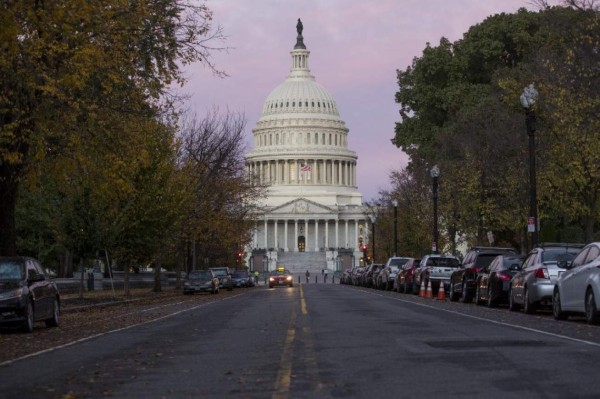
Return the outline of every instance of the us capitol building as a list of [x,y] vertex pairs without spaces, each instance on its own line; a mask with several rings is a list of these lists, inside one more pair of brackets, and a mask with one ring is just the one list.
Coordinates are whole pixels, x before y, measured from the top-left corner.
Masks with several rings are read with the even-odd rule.
[[298,18],[296,45],[291,52],[291,71],[288,77],[268,95],[264,103],[262,114],[253,130],[254,149],[245,156],[248,173],[262,183],[268,185],[268,194],[259,209],[252,242],[247,251],[250,270],[267,271],[282,266],[297,273],[307,270],[320,273],[326,267],[329,271],[344,270],[359,263],[362,256],[361,245],[368,243],[368,219],[362,204],[362,195],[358,192],[356,179],[357,155],[347,146],[348,130],[340,117],[336,103],[331,94],[311,76],[308,62],[310,53],[303,42],[302,23]]

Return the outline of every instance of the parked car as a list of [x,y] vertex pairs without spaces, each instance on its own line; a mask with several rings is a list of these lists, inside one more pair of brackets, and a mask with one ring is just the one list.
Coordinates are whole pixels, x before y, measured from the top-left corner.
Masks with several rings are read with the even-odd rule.
[[365,271],[365,267],[363,266],[359,266],[354,269],[351,277],[352,285],[357,286],[358,286],[362,285],[363,275]]
[[420,263],[413,286],[413,291],[419,292],[421,281],[427,286],[431,280],[432,288],[432,293],[436,293],[440,286],[440,284],[444,284],[444,288],[447,293],[451,274],[461,266],[460,260],[455,255],[431,254],[423,257]]
[[377,288],[381,289],[390,290],[393,288],[396,278],[401,266],[402,266],[411,258],[405,257],[390,257],[383,268],[377,276]]
[[0,325],[19,325],[26,332],[32,332],[34,328],[34,322],[44,321],[47,327],[55,327],[59,326],[60,302],[60,294],[54,281],[49,279],[39,261],[33,258],[25,257],[0,257]]
[[418,294],[418,291],[413,292],[413,283],[415,270],[418,270],[419,264],[422,259],[408,258],[407,262],[403,265],[398,273],[393,287],[394,291],[405,293],[413,293]]
[[374,286],[374,274],[378,272],[379,270],[383,268],[384,264],[371,264],[367,266],[366,266],[364,274],[362,278],[362,285],[366,287],[370,288]]
[[340,279],[340,284],[351,285],[352,283],[352,275],[355,269],[356,269],[356,265],[352,267],[347,269],[342,272]]
[[273,288],[276,286],[281,286],[285,285],[286,286],[293,287],[293,276],[289,271],[282,267],[278,267],[278,268],[270,273],[269,278],[269,288]]
[[494,307],[501,303],[507,303],[511,279],[520,269],[525,256],[517,255],[512,255],[506,254],[496,256],[489,266],[487,266],[481,271],[478,274],[476,285],[477,286],[474,299],[475,303],[479,305],[484,303],[489,307]]
[[559,274],[553,293],[553,298],[552,302],[554,318],[559,320],[567,318],[569,314],[576,313],[584,313],[586,320],[589,324],[600,324],[600,242],[594,242],[584,247],[580,253],[575,257],[570,265],[567,265],[567,270]]
[[529,314],[535,313],[539,306],[551,307],[554,288],[558,275],[566,270],[566,268],[583,247],[581,244],[568,244],[554,243],[552,244],[541,244],[537,247],[531,250],[524,262],[521,270],[512,278],[509,295],[509,310],[516,311],[522,307],[525,312]]
[[450,289],[449,296],[452,301],[460,300],[465,303],[470,303],[475,295],[477,275],[480,271],[489,266],[496,256],[504,254],[517,254],[515,250],[511,248],[489,247],[473,247],[468,251],[463,260],[462,267],[454,271],[450,277]]
[[244,270],[235,270],[231,275],[233,287],[251,287],[255,286],[255,281],[254,277],[251,272]]
[[192,294],[198,292],[209,292],[212,294],[217,294],[219,291],[219,280],[212,270],[192,270],[186,277],[183,284],[183,294]]
[[233,283],[230,271],[228,267],[214,267],[209,270],[213,271],[216,276],[219,280],[219,286],[228,290],[226,291],[233,291]]

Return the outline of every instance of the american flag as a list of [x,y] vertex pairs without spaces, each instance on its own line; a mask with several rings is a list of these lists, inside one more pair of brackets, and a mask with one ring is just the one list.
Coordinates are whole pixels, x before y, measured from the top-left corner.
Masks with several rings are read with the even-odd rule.
[[311,166],[308,164],[304,162],[302,162],[300,166],[300,171],[303,172],[310,172],[311,170]]

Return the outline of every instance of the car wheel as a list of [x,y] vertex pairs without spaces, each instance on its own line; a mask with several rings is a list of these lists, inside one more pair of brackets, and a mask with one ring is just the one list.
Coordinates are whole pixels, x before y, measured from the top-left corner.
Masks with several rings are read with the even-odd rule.
[[487,307],[489,308],[493,308],[497,306],[497,301],[493,298],[491,288],[488,287],[487,294]]
[[455,284],[451,282],[450,284],[449,291],[449,299],[454,302],[458,300],[458,296],[455,292],[454,285]]
[[52,312],[52,317],[49,319],[45,320],[45,323],[47,327],[58,327],[59,323],[59,318],[60,308],[58,300],[55,298],[53,303]]
[[559,291],[557,287],[555,287],[555,289],[553,293],[552,304],[552,309],[553,317],[557,320],[563,320],[567,319],[567,315],[566,313],[562,311],[561,300]]
[[586,294],[585,308],[586,320],[588,324],[598,324],[600,321],[600,314],[596,306],[593,290],[589,288]]
[[463,303],[468,303],[472,302],[472,298],[468,295],[467,289],[467,285],[466,280],[462,282],[462,293],[461,300],[459,300]]
[[524,312],[527,314],[534,314],[536,311],[536,304],[530,302],[529,291],[526,287],[524,294]]
[[510,288],[509,291],[508,295],[509,299],[509,310],[512,311],[518,311],[519,309],[519,305],[516,304],[514,300],[513,295],[512,288]]
[[34,312],[33,305],[29,299],[25,310],[25,320],[23,326],[23,330],[28,333],[29,333],[33,332],[34,326]]

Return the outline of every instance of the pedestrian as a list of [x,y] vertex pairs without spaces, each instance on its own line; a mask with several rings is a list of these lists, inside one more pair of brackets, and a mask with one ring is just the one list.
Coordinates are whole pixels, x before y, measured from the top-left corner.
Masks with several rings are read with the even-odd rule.
[[259,273],[258,271],[255,271],[254,274],[255,285],[258,285]]
[[324,274],[324,269],[322,269],[322,277]]
[[305,272],[306,278],[306,283],[309,283],[309,279],[310,275],[309,270],[306,270],[306,274]]
[[328,273],[328,272],[326,269],[324,272],[324,283],[327,283]]

